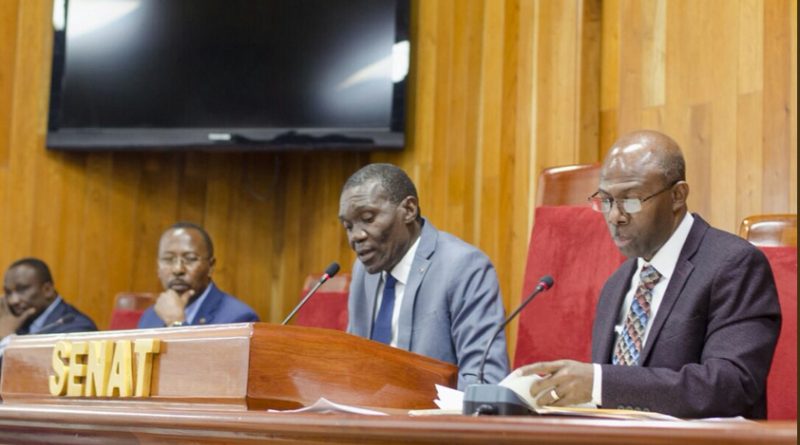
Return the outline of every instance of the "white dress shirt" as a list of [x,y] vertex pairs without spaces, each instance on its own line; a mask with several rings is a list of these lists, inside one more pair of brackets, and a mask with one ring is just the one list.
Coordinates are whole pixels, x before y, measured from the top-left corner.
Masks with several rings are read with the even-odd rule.
[[[405,286],[408,280],[415,255],[419,245],[421,237],[419,237],[414,243],[401,260],[390,272],[393,277],[397,280],[395,287],[395,299],[392,317],[391,338],[390,346],[397,347],[399,318],[404,294]],[[381,281],[378,291],[379,300],[375,309],[373,322],[376,318],[382,303],[384,285],[386,280],[386,271],[383,271]]]
[[[651,291],[650,313],[641,347],[644,349],[648,339],[650,330],[672,276],[681,252],[694,222],[693,216],[688,211],[684,218],[668,240],[654,256],[649,263],[662,275],[660,280]],[[620,312],[614,329],[616,334],[613,345],[615,349],[623,330],[626,317],[631,305],[640,280],[640,272],[646,261],[642,258],[638,258],[636,271],[631,278],[630,287],[620,308]],[[602,405],[602,367],[598,364],[594,364],[592,399],[593,404]]]

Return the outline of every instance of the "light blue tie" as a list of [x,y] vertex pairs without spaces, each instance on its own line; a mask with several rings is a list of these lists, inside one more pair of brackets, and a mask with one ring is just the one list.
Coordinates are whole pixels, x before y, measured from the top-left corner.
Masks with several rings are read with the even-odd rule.
[[387,272],[382,299],[378,314],[374,324],[371,339],[388,345],[391,343],[392,335],[392,319],[394,310],[395,298],[395,286],[398,280]]

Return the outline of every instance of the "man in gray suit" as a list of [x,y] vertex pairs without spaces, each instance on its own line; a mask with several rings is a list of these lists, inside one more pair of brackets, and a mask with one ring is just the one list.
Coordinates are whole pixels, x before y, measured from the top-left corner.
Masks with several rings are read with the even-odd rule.
[[[462,389],[475,381],[481,356],[492,332],[504,320],[504,310],[496,273],[489,259],[477,249],[454,236],[437,230],[430,222],[421,217],[417,192],[412,180],[399,168],[390,164],[371,164],[361,169],[348,179],[341,194],[339,218],[347,233],[349,243],[358,256],[354,266],[348,306],[350,315],[347,332],[457,365],[459,369],[458,387]],[[509,373],[509,366],[505,337],[502,332],[490,350],[485,369],[485,380],[490,383],[499,381]]]
[[517,371],[521,374],[549,375],[531,387],[531,394],[542,394],[538,404],[560,406],[590,402],[606,407],[653,411],[681,417],[731,417],[766,418],[766,382],[781,325],[781,314],[774,280],[769,263],[761,251],[739,237],[710,227],[703,219],[686,211],[689,187],[685,180],[685,162],[678,144],[664,134],[642,130],[622,137],[612,148],[603,164],[598,192],[589,199],[593,208],[603,213],[614,242],[628,259],[606,282],[597,305],[592,336],[592,364],[565,360],[529,365]]

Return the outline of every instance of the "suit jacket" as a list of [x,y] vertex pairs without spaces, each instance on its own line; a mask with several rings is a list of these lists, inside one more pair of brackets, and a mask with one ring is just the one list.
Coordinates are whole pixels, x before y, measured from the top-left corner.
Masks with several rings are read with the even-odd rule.
[[[248,306],[239,300],[232,296],[219,290],[212,282],[210,291],[197,313],[193,322],[194,325],[233,323],[248,322],[258,322],[260,317]],[[143,314],[138,323],[138,328],[152,328],[165,327],[165,323],[158,317],[154,310],[154,307],[150,307]]]
[[[504,309],[496,273],[490,261],[481,251],[452,235],[438,231],[430,222],[424,221],[419,244],[404,292],[398,326],[398,348],[403,349],[457,365],[459,369],[458,387],[463,388],[468,384],[474,383],[482,354],[492,333],[504,321]],[[368,274],[358,259],[354,265],[348,305],[349,313],[348,332],[369,339],[372,330],[381,274]],[[500,332],[488,356],[485,369],[485,380],[490,383],[499,381],[510,372],[504,333]]]
[[[81,332],[89,332],[98,330],[94,322],[89,318],[74,307],[62,300],[59,303],[48,316],[44,322],[42,334],[68,333]],[[18,329],[16,335],[28,335],[30,324],[34,321],[31,319]],[[60,320],[67,315],[73,315],[72,321],[61,323]],[[0,355],[0,372],[2,369],[3,357]]]
[[[94,322],[88,317],[71,305],[62,300],[47,317],[43,325],[44,330],[43,334],[84,332],[89,332],[98,330]],[[17,331],[17,335],[29,335],[28,329],[33,320],[30,320]],[[59,323],[66,315],[72,315],[73,317],[71,321],[64,323]]]
[[604,407],[643,409],[682,417],[741,416],[766,419],[766,382],[781,325],[781,314],[772,271],[764,254],[743,239],[711,227],[696,214],[695,219],[648,335],[639,366],[610,366],[614,345],[614,326],[637,265],[635,258],[625,262],[605,284],[598,302],[592,337],[592,362],[602,364],[602,401]]

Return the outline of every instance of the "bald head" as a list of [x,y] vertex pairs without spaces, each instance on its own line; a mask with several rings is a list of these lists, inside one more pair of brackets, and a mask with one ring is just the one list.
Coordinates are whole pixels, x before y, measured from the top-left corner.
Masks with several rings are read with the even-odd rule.
[[599,188],[596,195],[613,203],[604,215],[612,238],[623,254],[629,257],[639,257],[649,261],[661,248],[674,232],[688,211],[686,201],[690,190],[685,180],[685,162],[679,146],[673,139],[661,133],[653,131],[638,131],[624,135],[615,143],[605,159],[601,172]]
[[678,144],[670,137],[662,133],[650,130],[641,130],[624,135],[613,145],[605,160],[601,174],[614,168],[634,169],[640,171],[654,169],[662,175],[665,185],[670,185],[680,181],[685,181],[686,172],[683,154]]

